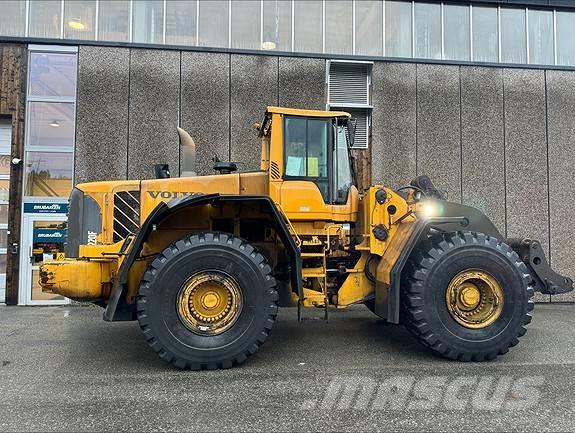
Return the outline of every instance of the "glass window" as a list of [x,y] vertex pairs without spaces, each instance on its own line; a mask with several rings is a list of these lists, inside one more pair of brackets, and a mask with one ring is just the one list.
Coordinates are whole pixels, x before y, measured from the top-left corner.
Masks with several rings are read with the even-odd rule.
[[48,146],[60,148],[74,146],[74,103],[30,102],[28,109],[28,135],[26,145],[31,148],[42,146],[43,147]]
[[352,179],[346,129],[344,126],[338,126],[336,137],[337,142],[336,151],[337,154],[335,160],[336,165],[335,169],[336,175],[336,180],[335,203],[346,203],[349,189],[352,184]]
[[0,248],[1,250],[5,250],[7,247],[7,229],[5,228],[1,228],[0,231]]
[[510,9],[502,8],[500,12],[501,30],[501,61],[507,63],[527,63],[526,44],[526,26],[525,9]]
[[75,97],[76,87],[77,58],[76,54],[66,54],[42,52],[33,52],[30,57],[29,96],[50,96]]
[[68,197],[71,191],[72,185],[73,161],[73,156],[71,152],[27,152],[26,156],[25,173],[25,195],[39,197]]
[[294,6],[294,51],[317,53],[321,53],[323,45],[323,35],[322,10],[323,8],[321,0],[310,0],[304,1],[300,0],[296,0]]
[[5,274],[6,272],[6,254],[4,253],[2,254],[0,254],[0,274]]
[[138,0],[133,3],[132,31],[133,35],[132,42],[151,43],[158,44],[163,43],[163,0]]
[[10,183],[9,179],[0,179],[0,201],[2,202],[6,202],[6,204],[9,200],[9,191]]
[[529,10],[529,27],[528,31],[529,35],[529,61],[533,64],[545,64],[549,65],[554,63],[553,19],[553,12],[549,11],[545,11]]
[[415,21],[415,57],[435,59],[441,59],[441,10],[439,4],[415,3],[414,19]]
[[185,2],[173,0],[166,1],[166,44],[185,45],[196,45],[196,40],[197,18],[196,14],[197,10],[197,1],[185,1]]
[[29,3],[29,37],[50,38],[60,38],[61,34],[61,0],[36,0]]
[[0,175],[10,175],[11,156],[9,155],[0,155]]
[[95,40],[95,26],[96,4],[95,0],[66,0],[64,4],[64,38],[82,40]]
[[407,2],[391,1],[385,1],[385,55],[389,57],[412,57],[412,16],[411,3]]
[[355,21],[356,36],[355,43],[356,54],[363,55],[368,55],[381,56],[383,53],[383,20],[382,11],[383,7],[382,2],[378,0],[374,1],[364,1],[356,2]]
[[446,5],[444,7],[444,51],[445,59],[452,60],[459,60],[470,61],[470,27],[469,6],[464,6]]
[[0,206],[0,224],[7,224],[8,222],[8,204],[6,203],[1,203]]
[[285,172],[286,176],[301,177],[327,177],[328,127],[331,122],[320,119],[310,119],[294,117],[286,117],[285,124],[286,133],[285,138],[286,159],[285,164],[286,165]]
[[99,29],[98,34],[98,39],[105,41],[129,41],[129,22],[130,4],[129,0],[100,0],[99,7],[99,16],[98,25]]
[[473,30],[473,60],[483,62],[498,62],[498,25],[497,8],[477,7],[474,6],[472,10]]
[[262,49],[268,50],[291,51],[291,1],[279,0],[264,0],[264,13],[263,40]]
[[200,1],[199,8],[200,17],[199,18],[199,45],[203,46],[220,47],[228,47],[228,39],[229,15],[228,10],[229,2],[220,0],[213,0],[209,1]]
[[353,16],[352,1],[345,0],[328,0],[325,4],[325,11],[326,15],[325,20],[326,29],[325,36],[325,49],[327,53],[340,54],[352,54],[352,49],[353,39],[352,41]]
[[6,0],[2,2],[2,12],[0,15],[0,35],[7,36],[23,36],[25,32],[25,2],[21,0]]
[[231,14],[232,21],[231,26],[232,35],[231,40],[232,44],[232,48],[251,49],[260,49],[260,37],[261,39],[260,29],[261,19],[260,21],[261,5],[260,1],[240,0],[231,2],[232,9]]
[[557,38],[557,63],[560,65],[575,65],[575,13],[567,12],[556,12]]

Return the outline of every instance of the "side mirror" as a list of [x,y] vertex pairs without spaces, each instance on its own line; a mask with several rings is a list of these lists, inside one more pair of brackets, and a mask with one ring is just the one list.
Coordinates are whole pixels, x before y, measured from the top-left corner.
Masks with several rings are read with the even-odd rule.
[[347,121],[346,128],[348,136],[348,142],[350,147],[354,146],[354,141],[356,128],[356,124],[357,122],[355,118],[349,118]]
[[165,179],[170,178],[169,165],[167,164],[155,164],[154,167],[155,178],[158,179]]

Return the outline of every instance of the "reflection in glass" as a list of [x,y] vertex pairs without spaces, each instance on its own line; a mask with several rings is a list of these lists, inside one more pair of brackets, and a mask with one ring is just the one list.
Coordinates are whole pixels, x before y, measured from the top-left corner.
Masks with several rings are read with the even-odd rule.
[[346,0],[327,0],[325,3],[325,15],[326,34],[325,49],[327,53],[338,54],[352,54],[352,46],[353,42],[352,38],[353,18],[352,1]]
[[569,12],[558,12],[556,14],[557,36],[557,63],[560,65],[575,66],[575,13]]
[[501,61],[507,63],[526,63],[527,59],[526,48],[527,50],[526,33],[526,28],[525,9],[512,9],[502,8],[500,12],[501,14]]
[[283,0],[264,0],[263,6],[264,8],[263,15],[263,38],[262,49],[267,50],[291,51],[291,2]]
[[232,36],[231,38],[232,48],[247,49],[260,49],[260,11],[261,3],[248,0],[236,0],[230,3],[232,8],[231,15],[232,20],[231,27]]
[[412,53],[412,40],[411,36],[412,32],[411,7],[411,3],[407,2],[391,1],[385,1],[385,55],[389,57],[411,57]]
[[96,0],[66,0],[64,4],[64,38],[82,40],[95,40],[95,24],[96,4]]
[[61,153],[53,152],[27,152],[25,166],[25,195],[37,197],[68,197],[71,191],[72,185],[73,161],[73,156],[71,152],[65,152]]
[[25,30],[25,2],[20,0],[5,0],[1,2],[2,9],[2,13],[0,13],[0,35],[5,36],[24,36]]
[[61,0],[35,0],[29,2],[29,37],[48,38],[61,38]]
[[1,204],[0,205],[0,224],[7,224],[8,222],[8,205],[7,203],[3,203]]
[[1,179],[0,182],[0,201],[3,202],[8,202],[9,200],[9,191],[10,183],[9,179]]
[[132,22],[133,42],[148,43],[153,43],[158,44],[163,43],[163,0],[138,0],[133,3],[133,13]]
[[33,52],[30,57],[29,95],[38,96],[51,96],[74,97],[76,89],[75,85],[76,81],[77,58],[76,54],[49,53],[47,52]]
[[441,10],[439,4],[415,3],[414,17],[415,25],[415,57],[433,59],[441,59]]
[[498,29],[497,8],[477,7],[474,6],[472,10],[473,30],[473,60],[484,62],[498,62]]
[[529,27],[528,31],[529,35],[529,60],[531,64],[554,64],[554,58],[553,23],[553,12],[547,11],[529,10]]
[[129,0],[100,0],[99,8],[98,33],[98,39],[105,41],[129,41],[129,19],[130,4]]
[[294,6],[294,51],[316,53],[321,53],[323,49],[323,35],[322,10],[323,8],[321,0],[296,0]]
[[213,0],[209,1],[200,1],[199,8],[199,46],[222,47],[228,47],[228,39],[229,15],[228,10],[229,2],[225,0]]
[[166,44],[185,45],[196,45],[196,31],[197,25],[196,21],[197,1],[195,0],[186,1],[168,0],[166,3]]
[[0,155],[0,175],[10,175],[11,157],[10,155]]
[[47,146],[64,147],[73,147],[74,143],[74,103],[35,102],[29,103],[28,133],[27,147]]
[[6,249],[7,247],[7,236],[8,230],[4,228],[0,229],[0,249]]
[[359,55],[368,55],[381,56],[383,53],[383,18],[382,13],[383,5],[381,1],[377,0],[364,1],[356,2],[355,21],[355,29],[356,33],[355,42],[355,53]]
[[5,274],[6,272],[6,255],[7,254],[3,253],[1,254],[0,255],[0,274]]
[[449,60],[459,60],[470,61],[470,31],[469,6],[459,6],[446,4],[444,7],[444,57]]

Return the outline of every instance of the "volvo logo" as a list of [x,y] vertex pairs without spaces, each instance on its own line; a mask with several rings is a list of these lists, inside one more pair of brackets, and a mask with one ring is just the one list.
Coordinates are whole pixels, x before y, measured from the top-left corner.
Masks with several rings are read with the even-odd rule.
[[160,198],[165,200],[178,198],[196,196],[203,195],[203,193],[195,192],[170,191],[146,191],[152,199],[156,199]]

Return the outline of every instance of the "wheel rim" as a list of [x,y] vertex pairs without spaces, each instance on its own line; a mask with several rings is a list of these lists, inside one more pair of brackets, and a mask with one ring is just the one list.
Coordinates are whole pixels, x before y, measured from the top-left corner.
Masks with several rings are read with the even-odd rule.
[[470,269],[461,272],[452,279],[446,291],[446,301],[449,312],[453,318],[460,324],[467,328],[474,329],[484,328],[495,322],[502,312],[504,296],[502,287],[496,279],[487,272],[475,269]]
[[239,317],[242,307],[242,293],[237,283],[229,276],[216,271],[200,272],[189,278],[184,284],[180,290],[177,301],[177,309],[180,320],[192,332],[202,335],[214,335],[222,333],[231,327]]

